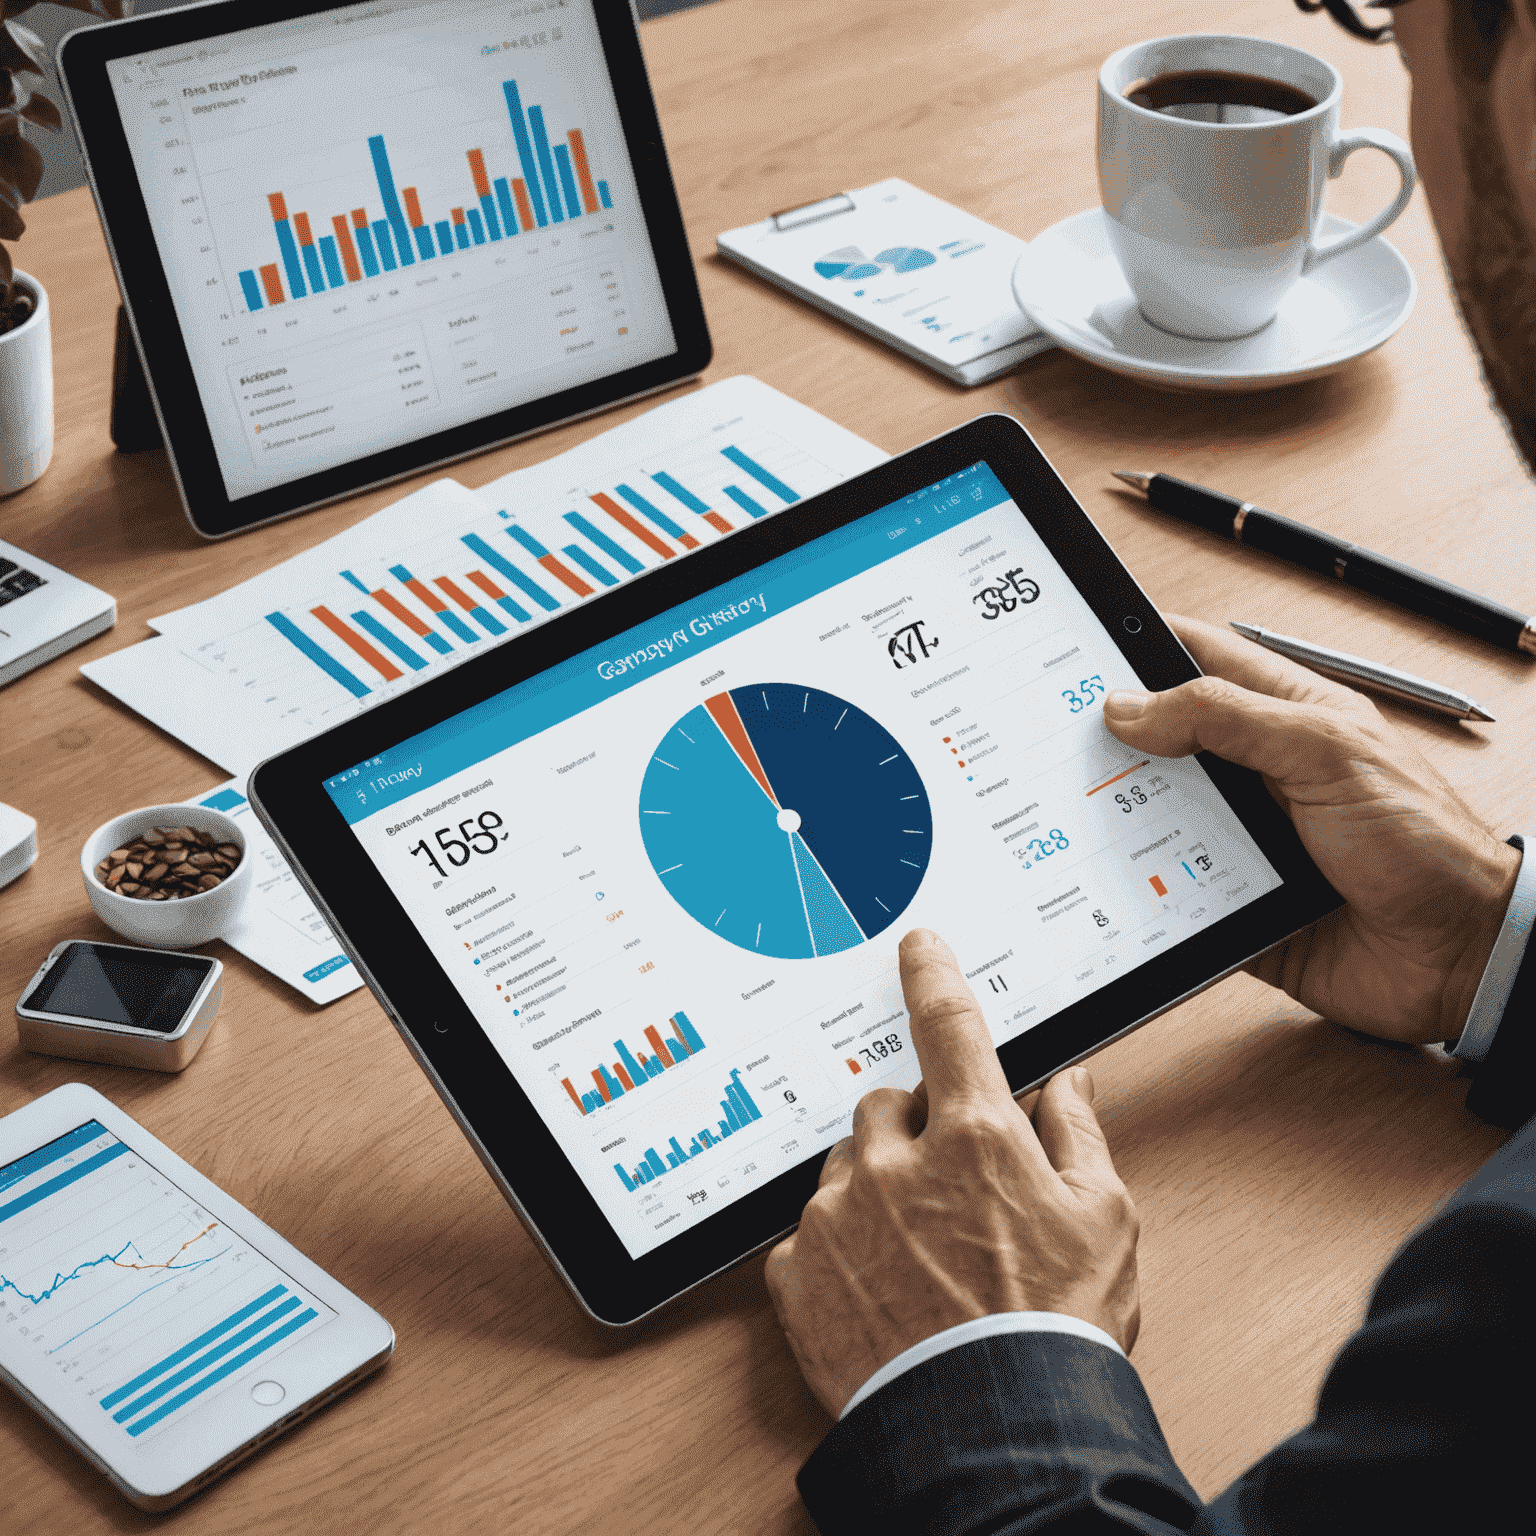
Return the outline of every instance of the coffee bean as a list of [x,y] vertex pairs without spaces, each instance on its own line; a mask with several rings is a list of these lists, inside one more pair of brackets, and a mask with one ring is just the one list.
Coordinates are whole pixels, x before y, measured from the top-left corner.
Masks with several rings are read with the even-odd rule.
[[237,844],[219,842],[216,834],[184,826],[155,828],[136,837],[107,855],[93,871],[99,883],[133,900],[158,901],[186,899],[216,888],[233,874],[241,861],[242,851]]

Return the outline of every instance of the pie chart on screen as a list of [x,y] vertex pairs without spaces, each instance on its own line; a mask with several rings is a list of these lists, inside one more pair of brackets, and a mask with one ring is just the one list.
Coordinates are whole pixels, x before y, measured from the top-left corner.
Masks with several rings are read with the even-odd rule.
[[851,949],[883,931],[906,910],[922,882],[932,848],[932,819],[928,796],[916,768],[895,738],[865,711],[833,694],[796,684],[769,681],[715,694],[676,722],[660,740],[643,777],[639,805],[640,830],[649,863],[674,900],[700,925],[742,949],[780,958],[815,958]]

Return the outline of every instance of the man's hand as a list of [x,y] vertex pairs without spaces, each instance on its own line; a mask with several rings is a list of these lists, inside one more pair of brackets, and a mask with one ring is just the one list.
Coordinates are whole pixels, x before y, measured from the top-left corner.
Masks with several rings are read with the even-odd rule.
[[913,1040],[925,1076],[917,1092],[873,1089],[856,1106],[852,1136],[832,1149],[797,1232],[776,1247],[767,1260],[766,1280],[792,1350],[813,1392],[834,1417],[874,1371],[914,1344],[960,1322],[1003,1311],[1058,1311],[1098,1325],[1129,1350],[1140,1324],[1135,1254],[1139,1223],[1091,1107],[1094,1087],[1085,1068],[1057,1076],[1037,1096],[1032,1119],[1011,1097],[984,1018],[948,946],[936,935],[918,929],[902,939],[899,962]]
[[1105,699],[1104,720],[1114,735],[1139,750],[1174,758],[1202,749],[1262,773],[1314,860],[1348,904],[1253,963],[1250,971],[1335,1022],[1386,1038],[1421,1043],[1456,1039],[1461,1032],[1511,895],[1521,855],[1492,835],[1436,770],[1362,695],[1219,628],[1171,615],[1169,622],[1207,676],[1160,694],[1114,691]]

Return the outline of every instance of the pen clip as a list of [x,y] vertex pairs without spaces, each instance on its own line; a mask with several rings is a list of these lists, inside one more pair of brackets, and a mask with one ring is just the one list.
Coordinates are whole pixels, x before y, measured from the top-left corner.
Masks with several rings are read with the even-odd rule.
[[776,231],[783,232],[802,227],[843,213],[856,211],[856,206],[850,193],[842,192],[813,202],[773,213],[769,216]]

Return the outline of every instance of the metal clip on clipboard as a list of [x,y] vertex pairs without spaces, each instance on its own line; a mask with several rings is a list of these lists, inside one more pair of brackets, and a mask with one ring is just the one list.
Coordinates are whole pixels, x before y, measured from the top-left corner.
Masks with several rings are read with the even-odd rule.
[[776,232],[786,232],[839,214],[856,211],[856,205],[850,193],[842,192],[801,206],[773,213],[770,217]]

